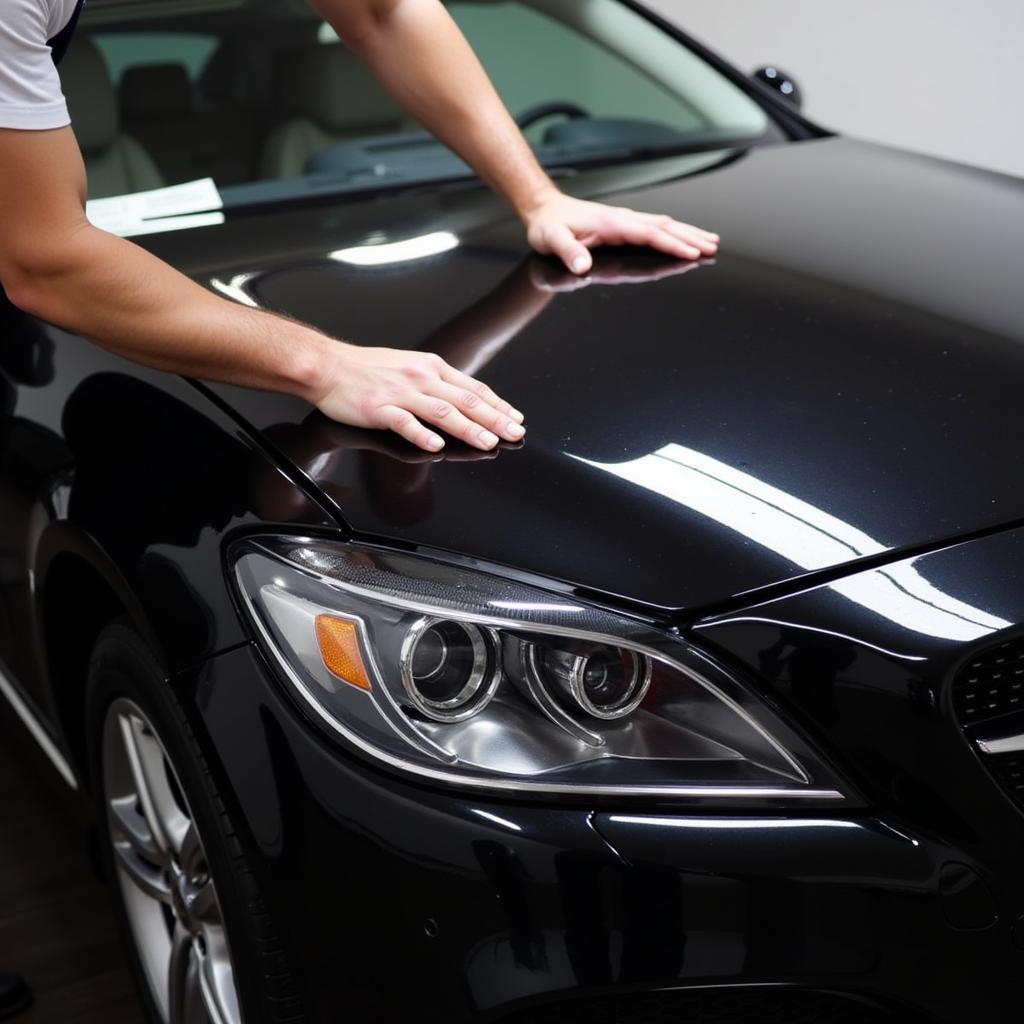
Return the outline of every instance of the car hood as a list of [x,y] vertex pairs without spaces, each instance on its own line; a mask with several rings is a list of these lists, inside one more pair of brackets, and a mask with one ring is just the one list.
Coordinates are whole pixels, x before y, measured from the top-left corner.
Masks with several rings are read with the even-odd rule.
[[241,301],[276,309],[362,343],[434,349],[483,379],[527,413],[527,442],[484,459],[454,445],[446,458],[430,462],[382,435],[337,427],[295,399],[218,385],[216,393],[310,479],[357,536],[441,549],[655,608],[693,611],[820,572],[1024,519],[1024,459],[1021,454],[1024,365],[1024,188],[1015,180],[850,140],[828,139],[591,174],[575,183],[581,191],[614,192],[617,203],[668,213],[720,231],[724,241],[719,259],[687,270],[642,253],[605,253],[589,285],[577,288],[546,261],[527,257],[520,230],[479,188],[240,218],[216,229],[165,237],[153,245],[206,284]]

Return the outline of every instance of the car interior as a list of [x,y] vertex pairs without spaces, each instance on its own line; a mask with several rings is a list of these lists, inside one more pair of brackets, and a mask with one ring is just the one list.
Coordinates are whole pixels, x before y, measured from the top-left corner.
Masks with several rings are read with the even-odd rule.
[[[441,175],[466,168],[422,131],[303,0],[91,0],[77,38],[61,68],[63,84],[86,163],[91,199],[212,177],[219,188],[293,180],[308,174],[417,176],[433,163]],[[446,5],[480,57],[502,97],[543,159],[558,161],[568,152],[626,151],[631,148],[721,137],[763,138],[772,128],[762,109],[700,59],[617,0],[580,0],[580,4],[560,5],[550,0],[454,0]]]

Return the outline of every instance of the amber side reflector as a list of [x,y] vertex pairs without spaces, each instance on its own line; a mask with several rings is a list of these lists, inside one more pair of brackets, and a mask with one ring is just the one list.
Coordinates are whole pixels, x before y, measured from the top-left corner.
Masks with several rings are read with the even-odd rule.
[[347,620],[328,615],[320,614],[315,621],[315,628],[320,651],[325,665],[331,673],[347,683],[367,691],[371,690],[371,683],[364,664],[359,643],[358,630],[355,624]]

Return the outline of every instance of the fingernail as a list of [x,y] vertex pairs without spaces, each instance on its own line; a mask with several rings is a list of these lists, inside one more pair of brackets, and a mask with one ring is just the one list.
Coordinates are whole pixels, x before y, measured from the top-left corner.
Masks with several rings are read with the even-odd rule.
[[427,444],[430,450],[437,451],[444,447],[444,440],[440,437],[435,435],[428,438]]
[[510,409],[509,416],[514,419],[521,423],[525,418],[523,413],[515,409]]
[[576,273],[582,273],[588,268],[588,262],[587,258],[581,255],[576,257],[572,262],[572,270]]
[[487,430],[483,430],[479,432],[478,437],[481,443],[488,447],[495,447],[499,442],[499,438],[491,432]]
[[507,434],[514,439],[519,439],[525,435],[525,428],[518,424],[510,424],[507,429]]

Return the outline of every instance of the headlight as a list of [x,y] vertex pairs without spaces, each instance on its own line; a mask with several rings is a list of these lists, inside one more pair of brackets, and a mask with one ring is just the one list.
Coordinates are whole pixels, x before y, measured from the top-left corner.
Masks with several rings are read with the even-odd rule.
[[798,735],[748,689],[701,652],[672,633],[558,594],[422,557],[312,540],[275,537],[246,540],[235,545],[229,556],[242,601],[267,652],[299,696],[324,723],[364,753],[396,769],[447,784],[516,792],[642,794],[702,800],[835,801],[848,796],[833,773]]

